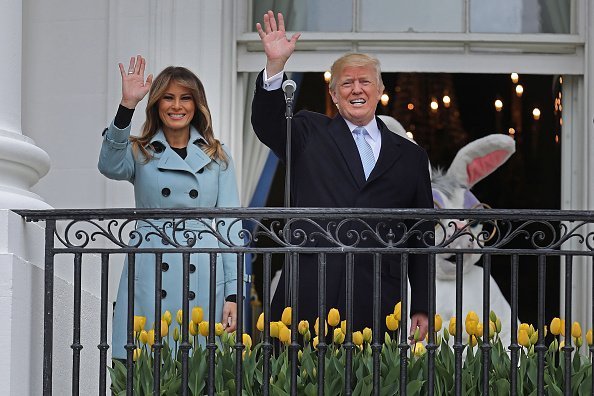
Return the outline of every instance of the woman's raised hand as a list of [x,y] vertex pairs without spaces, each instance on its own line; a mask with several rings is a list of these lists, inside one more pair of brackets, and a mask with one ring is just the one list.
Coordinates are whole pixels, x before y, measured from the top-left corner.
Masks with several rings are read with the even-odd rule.
[[260,23],[255,24],[263,45],[267,58],[266,71],[269,78],[282,71],[287,61],[294,51],[296,43],[302,33],[294,33],[290,40],[286,36],[283,14],[278,13],[278,26],[273,12],[269,10],[263,17],[264,29]]
[[153,80],[153,76],[151,73],[144,81],[144,75],[146,60],[141,56],[139,55],[135,57],[131,57],[128,70],[126,71],[123,64],[119,62],[119,67],[122,79],[122,97],[121,104],[127,108],[134,109],[149,91]]

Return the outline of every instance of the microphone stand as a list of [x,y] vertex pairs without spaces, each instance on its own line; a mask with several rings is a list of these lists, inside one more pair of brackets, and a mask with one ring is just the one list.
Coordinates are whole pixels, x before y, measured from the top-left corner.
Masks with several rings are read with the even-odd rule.
[[[293,93],[285,93],[286,109],[285,108],[286,124],[286,150],[285,173],[284,200],[284,208],[291,208],[290,197],[291,199],[291,145],[292,135],[291,128],[293,113]],[[290,282],[293,278],[293,267],[291,264],[291,254],[286,252],[285,257],[284,271],[286,275],[284,280],[285,282],[285,307],[290,306],[291,300],[291,294]],[[290,239],[290,228],[287,224],[285,230],[284,238],[287,243]],[[288,223],[291,219],[287,219],[287,223]],[[294,313],[296,316],[297,312]]]
[[[299,276],[298,257],[295,253],[285,253],[285,260],[285,292],[285,306],[290,306],[292,310],[291,327],[293,331],[291,335],[291,343],[289,347],[289,355],[291,363],[291,394],[297,394],[297,387],[296,380],[298,373],[298,352],[297,335],[295,331],[297,329],[298,315]],[[288,85],[285,91],[286,109],[285,113],[286,117],[286,157],[285,180],[285,195],[284,206],[287,208],[291,207],[291,170],[292,166],[291,159],[291,144],[292,137],[291,132],[293,113],[293,103],[295,83],[291,81],[292,85]],[[285,226],[285,241],[290,243],[291,236],[290,223],[291,219],[287,218],[287,223]]]

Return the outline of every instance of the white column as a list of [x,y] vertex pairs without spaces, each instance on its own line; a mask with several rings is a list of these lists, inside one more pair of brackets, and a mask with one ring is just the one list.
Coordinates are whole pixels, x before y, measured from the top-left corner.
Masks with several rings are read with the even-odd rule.
[[21,208],[41,209],[51,207],[29,189],[48,172],[50,165],[49,156],[29,138],[21,134],[21,82],[22,74],[21,70],[22,50],[22,0],[4,0],[0,6],[0,53],[2,57],[0,64],[0,127],[0,208],[16,209]]

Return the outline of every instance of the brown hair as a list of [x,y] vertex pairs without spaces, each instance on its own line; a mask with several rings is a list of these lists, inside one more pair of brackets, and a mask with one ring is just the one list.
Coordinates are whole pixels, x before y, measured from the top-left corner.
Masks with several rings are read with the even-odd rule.
[[203,85],[197,76],[185,67],[179,67],[169,66],[162,71],[154,80],[150,89],[148,99],[146,110],[146,120],[142,127],[141,136],[130,136],[135,154],[139,151],[143,155],[147,162],[151,160],[153,156],[151,152],[147,149],[148,144],[162,125],[158,109],[158,104],[160,100],[164,95],[169,85],[174,82],[185,88],[190,90],[195,104],[196,110],[191,125],[198,130],[206,141],[206,144],[200,145],[201,149],[213,160],[221,160],[226,166],[228,161],[227,155],[223,149],[221,144],[214,136],[212,127],[211,116],[206,97]]
[[338,78],[346,67],[361,67],[370,66],[376,69],[378,88],[383,91],[384,87],[383,81],[381,75],[380,63],[378,59],[369,55],[361,53],[348,53],[337,59],[333,64],[331,68],[331,77],[329,87],[330,91],[334,92]]

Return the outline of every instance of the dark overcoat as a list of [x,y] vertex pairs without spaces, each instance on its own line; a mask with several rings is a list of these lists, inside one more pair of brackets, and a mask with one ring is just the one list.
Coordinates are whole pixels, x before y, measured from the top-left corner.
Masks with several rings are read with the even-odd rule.
[[[381,135],[381,148],[378,160],[369,178],[365,180],[361,159],[352,135],[344,119],[339,115],[331,118],[322,114],[301,110],[292,118],[292,160],[291,205],[295,207],[362,208],[432,208],[433,204],[427,156],[422,148],[390,131],[380,119],[376,118]],[[252,107],[252,125],[259,139],[284,162],[286,146],[285,100],[281,89],[269,91],[262,88],[262,72],[257,78]],[[371,255],[356,255],[354,269],[353,331],[361,330],[365,327],[372,327],[373,308],[373,260]],[[306,319],[313,323],[318,315],[317,292],[318,256],[305,254],[299,256],[299,320]],[[382,259],[381,280],[381,321],[385,327],[384,315],[393,312],[395,302],[400,301],[400,255],[384,255]],[[326,299],[328,308],[337,307],[345,317],[345,254],[331,254],[327,256]],[[428,312],[427,283],[427,256],[410,255],[408,275],[412,291],[410,306],[411,313]],[[278,320],[284,307],[284,273],[272,301],[272,320]],[[322,246],[328,243],[324,238],[317,238],[313,245]],[[430,222],[422,227],[421,232],[433,231]],[[373,240],[366,240],[358,246],[374,246]],[[398,241],[401,229],[392,228]],[[423,246],[418,240],[411,239],[408,243]],[[346,241],[347,234],[338,236]],[[360,225],[353,223],[354,229]]]

